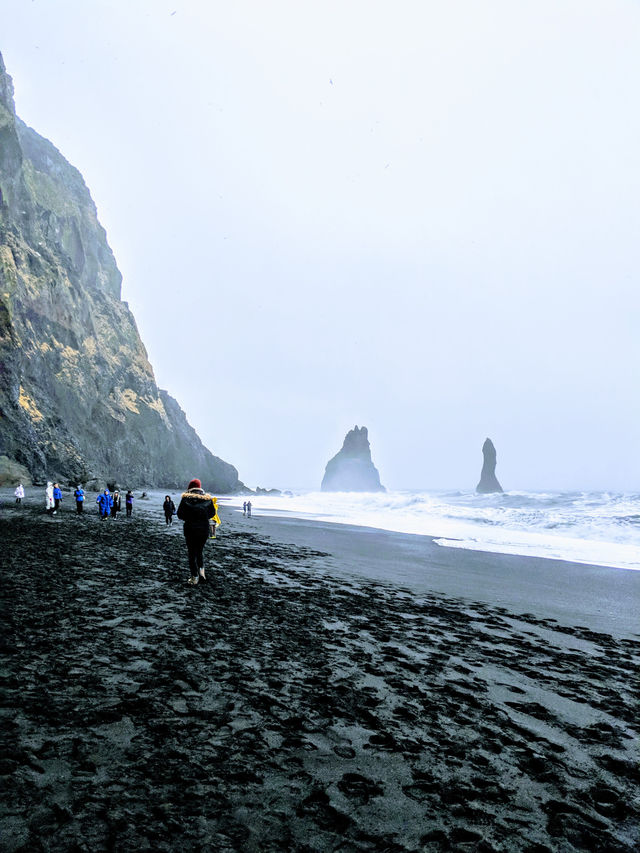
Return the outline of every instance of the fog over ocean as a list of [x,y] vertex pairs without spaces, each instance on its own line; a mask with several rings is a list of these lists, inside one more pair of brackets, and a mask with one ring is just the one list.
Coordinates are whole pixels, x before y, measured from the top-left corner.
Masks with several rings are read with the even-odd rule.
[[[363,526],[398,532],[431,536],[441,546],[517,555],[543,557],[640,571],[640,495],[605,492],[533,492],[515,491],[484,495],[459,491],[391,491],[384,493],[330,493],[302,491],[287,491],[279,496],[257,496],[252,499],[253,515],[268,514]],[[244,497],[229,500],[226,505],[241,509]]]
[[[640,60],[640,3],[597,0],[373,3],[167,0],[33,2],[2,0],[2,54],[13,81],[19,117],[58,148],[86,180],[123,279],[122,292],[135,317],[158,384],[175,397],[207,448],[238,468],[240,481],[266,486],[318,487],[325,466],[352,425],[367,425],[382,482],[404,489],[476,485],[485,435],[496,444],[501,484],[532,490],[608,489],[636,492],[640,489],[640,398],[637,388],[640,242],[640,112],[636,107]],[[184,350],[197,343],[211,355],[185,363]]]

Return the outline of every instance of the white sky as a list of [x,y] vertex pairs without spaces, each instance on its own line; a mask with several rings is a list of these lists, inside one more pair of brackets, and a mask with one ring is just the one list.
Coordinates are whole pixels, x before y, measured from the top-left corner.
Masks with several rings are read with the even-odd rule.
[[232,0],[0,0],[0,48],[15,85],[17,112],[84,174],[124,278],[123,295],[134,312],[159,383],[177,398],[208,448],[237,467],[250,486],[319,487],[326,463],[355,424],[368,426],[374,460],[388,488],[475,488],[485,436],[495,441],[501,485],[515,489],[640,489],[640,284],[640,2],[626,0],[361,0]]

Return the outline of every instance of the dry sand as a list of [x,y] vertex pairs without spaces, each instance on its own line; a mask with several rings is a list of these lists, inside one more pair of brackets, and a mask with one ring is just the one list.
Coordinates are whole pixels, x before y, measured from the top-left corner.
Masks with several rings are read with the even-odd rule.
[[[419,851],[423,850],[532,851],[634,851],[638,840],[640,773],[638,765],[638,642],[628,597],[638,599],[638,577],[595,568],[572,601],[562,578],[554,597],[551,580],[531,581],[537,562],[439,549],[424,539],[260,518],[248,520],[224,510],[220,537],[208,546],[209,582],[189,588],[181,525],[165,528],[160,506],[137,502],[134,519],[98,520],[90,497],[86,517],[78,518],[68,509],[52,519],[43,515],[40,499],[16,509],[4,489],[0,534],[2,553],[2,728],[0,839],[1,850]],[[389,560],[408,565],[411,552],[423,575],[405,588],[377,580]],[[521,591],[495,596],[498,589],[520,584]],[[609,599],[621,596],[622,620]],[[558,562],[554,572],[576,569]],[[606,605],[598,607],[598,582]]]

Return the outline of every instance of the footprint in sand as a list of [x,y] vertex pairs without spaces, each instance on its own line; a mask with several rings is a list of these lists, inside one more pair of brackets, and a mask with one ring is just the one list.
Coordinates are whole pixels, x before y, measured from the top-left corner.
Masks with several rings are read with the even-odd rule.
[[382,786],[372,780],[357,773],[345,773],[341,779],[337,784],[338,789],[346,796],[360,805],[366,805],[372,796],[382,796],[384,793]]
[[333,747],[334,753],[340,757],[346,759],[353,759],[356,754],[355,750],[351,747],[346,745],[337,745]]

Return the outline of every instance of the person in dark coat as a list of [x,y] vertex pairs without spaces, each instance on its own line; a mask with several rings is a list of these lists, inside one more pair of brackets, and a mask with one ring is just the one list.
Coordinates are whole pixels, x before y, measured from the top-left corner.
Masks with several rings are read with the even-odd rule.
[[121,498],[118,490],[114,490],[113,497],[112,495],[111,515],[114,519],[117,517],[117,513],[121,510]]
[[195,478],[190,481],[186,492],[182,494],[177,513],[178,518],[184,522],[184,534],[187,546],[190,575],[189,583],[195,585],[201,580],[206,580],[203,562],[203,550],[209,536],[209,519],[215,516],[215,508],[212,496],[204,492],[199,479]]
[[163,509],[165,517],[165,521],[167,525],[172,524],[173,515],[175,511],[175,505],[169,495],[166,495],[163,505]]
[[131,490],[128,490],[125,497],[126,513],[127,518],[131,517],[132,513],[134,496]]

